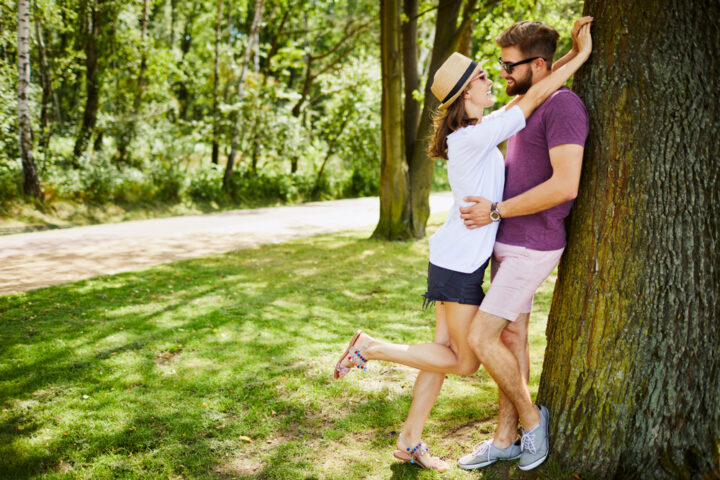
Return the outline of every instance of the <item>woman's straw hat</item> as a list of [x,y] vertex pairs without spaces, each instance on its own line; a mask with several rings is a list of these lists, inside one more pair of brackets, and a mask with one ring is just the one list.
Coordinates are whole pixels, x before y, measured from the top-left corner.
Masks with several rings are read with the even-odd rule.
[[482,70],[482,66],[484,62],[478,63],[463,55],[455,51],[440,67],[435,74],[431,89],[432,93],[440,102],[439,109],[445,109],[450,106],[453,102],[463,91],[473,77]]

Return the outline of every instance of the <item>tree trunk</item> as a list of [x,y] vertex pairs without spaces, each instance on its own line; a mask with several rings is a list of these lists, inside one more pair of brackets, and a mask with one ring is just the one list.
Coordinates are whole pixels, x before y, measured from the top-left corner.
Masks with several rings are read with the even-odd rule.
[[352,112],[345,116],[330,140],[326,154],[316,175],[316,176],[311,193],[311,197],[315,197],[319,191],[320,185],[324,171],[329,160],[334,152],[337,145],[340,140],[345,129],[353,116]]
[[407,20],[403,25],[402,33],[404,89],[404,118],[405,152],[408,157],[406,161],[410,164],[413,148],[416,138],[420,114],[420,104],[413,96],[413,92],[420,88],[420,78],[418,70],[417,21],[418,11],[418,0],[403,0],[403,12]]
[[[260,24],[262,20],[264,5],[264,0],[255,0],[254,11],[254,15],[243,59],[240,77],[238,81],[237,96],[237,102],[241,101],[244,96],[245,82],[245,78],[252,50],[257,42],[259,35]],[[231,151],[228,157],[223,179],[223,188],[227,191],[230,187],[230,182],[233,170],[235,157],[239,146],[242,129],[242,112],[239,110],[236,115],[234,133],[231,145]],[[252,166],[255,166],[255,159]]]
[[18,110],[19,142],[24,181],[23,186],[24,194],[34,196],[37,200],[42,200],[42,194],[32,152],[32,143],[31,120],[28,93],[30,81],[30,21],[29,0],[18,0],[18,42],[17,47],[18,69]]
[[[415,238],[424,238],[426,224],[430,212],[429,197],[431,190],[434,173],[434,159],[430,158],[427,151],[427,145],[433,130],[433,124],[432,115],[438,106],[438,102],[430,90],[435,73],[451,53],[458,50],[462,38],[467,37],[467,33],[472,25],[472,11],[476,5],[476,0],[467,0],[464,10],[463,21],[458,25],[459,16],[464,0],[455,0],[447,2],[442,2],[438,9],[436,24],[435,37],[425,90],[423,109],[417,129],[416,139],[409,154],[410,188],[410,209],[412,231]],[[469,51],[465,50],[460,52],[469,55]],[[464,47],[469,50],[469,43]]]
[[219,152],[219,142],[218,138],[219,132],[219,101],[218,97],[219,81],[219,55],[221,35],[221,31],[223,4],[223,0],[218,0],[217,5],[215,29],[215,41],[214,64],[213,89],[213,128],[212,149],[211,160],[213,164],[218,164]]
[[99,10],[101,0],[93,0],[91,6],[90,23],[87,27],[85,46],[86,60],[86,101],[82,124],[75,143],[74,150],[74,156],[72,160],[75,167],[79,166],[78,158],[84,152],[89,138],[96,124],[99,105],[99,96],[100,86],[98,80],[98,42],[100,34],[101,23],[100,20],[101,16]]
[[145,79],[147,68],[148,47],[147,42],[147,34],[148,14],[149,0],[143,0],[143,9],[140,22],[141,26],[141,34],[140,53],[141,59],[138,73],[131,117],[128,120],[124,131],[118,140],[118,153],[119,161],[123,162],[127,160],[127,150],[135,135],[137,122],[139,115],[146,83]]
[[[588,65],[576,76],[576,89],[586,104],[591,120],[580,191],[570,222],[568,249],[562,261],[548,324],[548,342],[538,400],[550,408],[554,457],[572,468],[605,478],[638,479],[720,479],[718,444],[720,436],[720,254],[720,144],[717,127],[720,122],[720,99],[714,79],[720,78],[720,38],[715,21],[720,14],[720,4],[714,1],[679,2],[660,0],[649,3],[586,0],[584,14],[594,16],[594,50]],[[702,75],[688,74],[690,66]]]
[[60,128],[62,131],[62,123],[57,95],[52,85],[51,69],[48,61],[47,52],[42,31],[41,21],[36,12],[34,17],[41,73],[41,79],[43,92],[40,129],[41,127],[40,146],[46,160],[47,158],[48,145],[54,129],[54,123],[52,117],[53,108]]
[[374,238],[391,240],[406,239],[412,236],[408,207],[409,187],[408,166],[405,155],[403,116],[403,71],[401,38],[401,7],[400,0],[381,0],[380,5],[381,33],[381,59],[382,81],[381,126],[382,149],[380,187],[380,219],[373,234]]

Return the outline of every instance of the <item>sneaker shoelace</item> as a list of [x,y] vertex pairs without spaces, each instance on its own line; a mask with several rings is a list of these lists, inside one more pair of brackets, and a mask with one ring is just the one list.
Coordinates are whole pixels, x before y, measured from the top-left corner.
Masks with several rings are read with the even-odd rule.
[[489,461],[489,456],[490,446],[493,442],[490,440],[486,440],[476,444],[473,448],[473,455],[476,456],[487,455]]
[[536,454],[536,448],[534,442],[535,437],[534,433],[530,433],[522,436],[521,443],[521,451],[525,451],[527,450],[532,454]]

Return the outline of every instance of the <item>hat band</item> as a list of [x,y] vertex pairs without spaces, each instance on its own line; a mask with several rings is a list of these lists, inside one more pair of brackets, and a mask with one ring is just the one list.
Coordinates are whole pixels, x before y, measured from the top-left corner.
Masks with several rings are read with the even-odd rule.
[[470,76],[477,66],[477,62],[471,60],[471,63],[450,92],[446,96],[440,104],[444,104],[458,92],[464,85],[466,81]]

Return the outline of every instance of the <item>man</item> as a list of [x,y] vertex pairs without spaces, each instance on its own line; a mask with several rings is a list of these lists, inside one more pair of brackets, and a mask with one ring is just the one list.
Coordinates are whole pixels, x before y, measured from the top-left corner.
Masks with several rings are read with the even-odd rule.
[[[564,224],[578,190],[584,146],[589,126],[586,109],[575,93],[563,86],[528,118],[526,127],[508,140],[505,189],[502,202],[492,203],[481,197],[469,197],[464,200],[477,203],[460,211],[467,228],[478,228],[493,222],[500,222],[493,255],[491,284],[471,328],[470,345],[499,388],[499,414],[494,438],[477,444],[472,453],[459,460],[459,465],[466,469],[480,468],[501,460],[519,459],[519,469],[529,470],[538,466],[547,458],[549,447],[548,433],[549,413],[545,407],[533,405],[528,389],[529,367],[528,326],[534,293],[558,264],[566,243]],[[501,48],[502,77],[507,80],[506,92],[510,95],[522,95],[534,84],[551,73],[558,35],[552,27],[538,22],[523,21],[512,25],[496,39]],[[556,63],[556,69],[576,54],[576,35],[582,25],[592,22],[591,16],[576,21],[573,30],[573,50]],[[517,440],[518,419],[523,427],[521,441]]]

